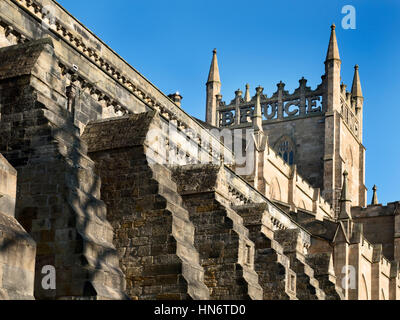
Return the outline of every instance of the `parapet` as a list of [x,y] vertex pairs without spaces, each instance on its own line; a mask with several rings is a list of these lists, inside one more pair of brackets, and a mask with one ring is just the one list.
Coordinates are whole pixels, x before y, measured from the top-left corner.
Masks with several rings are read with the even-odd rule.
[[384,216],[394,216],[400,214],[400,201],[396,202],[389,203],[385,206],[381,204],[377,205],[370,205],[366,207],[352,207],[352,216],[354,219],[361,218],[377,217]]
[[[270,98],[261,91],[261,105],[264,123],[277,122],[297,118],[302,118],[322,114],[326,111],[324,107],[323,99],[325,83],[323,78],[322,83],[314,90],[307,86],[307,80],[303,78],[299,81],[300,85],[292,94],[285,90],[285,85],[282,81],[277,85],[278,89]],[[242,90],[235,91],[235,99],[228,103],[220,101],[218,111],[220,120],[219,127],[225,127],[246,126],[251,125],[255,111],[255,107],[258,93],[248,101],[241,96]],[[260,93],[260,87],[256,89]]]

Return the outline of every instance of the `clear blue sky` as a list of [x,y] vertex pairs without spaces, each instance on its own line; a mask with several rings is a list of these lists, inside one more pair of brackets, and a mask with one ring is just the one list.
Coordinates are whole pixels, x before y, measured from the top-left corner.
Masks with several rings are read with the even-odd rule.
[[[337,33],[342,63],[342,79],[350,88],[355,64],[359,64],[365,102],[364,117],[364,144],[367,148],[366,161],[366,184],[369,189],[377,183],[379,201],[385,203],[400,200],[400,81],[400,42],[398,32],[400,28],[400,0],[330,0],[243,1],[209,0],[155,0],[139,1],[117,0],[58,0],[61,4],[166,94],[178,91],[184,96],[183,107],[191,115],[204,119],[205,109],[205,84],[211,60],[213,48],[217,47],[224,100],[230,101],[239,87],[243,90],[247,82],[253,89],[261,84],[268,95],[276,91],[276,84],[281,80],[286,83],[286,88],[291,91],[297,88],[299,79],[303,76],[309,80],[308,84],[314,89],[320,82],[332,23],[337,24]],[[341,12],[343,5],[353,5],[357,11],[357,30],[345,30],[340,27],[343,16]],[[368,192],[368,202],[372,195]]]

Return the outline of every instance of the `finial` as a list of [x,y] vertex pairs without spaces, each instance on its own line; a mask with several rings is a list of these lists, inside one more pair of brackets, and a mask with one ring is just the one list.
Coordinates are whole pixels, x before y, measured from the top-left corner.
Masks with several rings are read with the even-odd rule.
[[308,82],[304,77],[304,76],[299,80],[300,86],[306,86],[307,82]]
[[343,176],[346,178],[348,175],[348,173],[346,169],[343,173]]
[[175,93],[167,96],[178,106],[181,107],[181,102],[183,98],[178,91]]
[[278,88],[278,89],[282,89],[283,90],[285,86],[285,83],[282,82],[282,79],[278,85],[277,84]]
[[213,54],[217,54],[217,49],[215,48],[214,47]]
[[372,189],[373,191],[373,196],[372,200],[371,205],[378,205],[379,203],[377,195],[377,191],[378,189],[376,185],[374,185]]
[[334,31],[336,29],[336,25],[333,23],[331,26],[331,30]]
[[355,70],[359,70],[359,65],[355,65],[354,69],[355,67]]
[[243,93],[239,88],[236,92],[235,90],[235,96],[237,97],[241,97]]
[[264,89],[260,84],[256,89],[257,94],[262,94],[262,93]]

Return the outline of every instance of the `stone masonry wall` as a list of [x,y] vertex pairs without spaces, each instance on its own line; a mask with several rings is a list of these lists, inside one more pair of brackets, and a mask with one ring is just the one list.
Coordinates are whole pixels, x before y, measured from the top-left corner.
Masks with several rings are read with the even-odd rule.
[[173,178],[178,184],[178,189],[190,214],[190,218],[196,227],[195,236],[195,245],[199,252],[202,266],[205,270],[205,282],[209,289],[211,299],[218,300],[262,299],[262,289],[259,283],[259,278],[254,269],[254,244],[249,238],[249,232],[243,224],[243,219],[225,203],[218,191],[221,177],[220,172],[221,167],[210,165],[188,165],[190,166],[175,167]]
[[199,257],[194,245],[194,225],[190,222],[188,213],[182,206],[182,200],[178,193],[176,184],[172,181],[170,170],[164,166],[150,163],[146,156],[146,134],[154,126],[160,126],[160,119],[156,113],[151,112],[105,121],[94,122],[88,125],[82,137],[88,144],[91,158],[96,162],[96,172],[102,179],[102,196],[108,207],[107,219],[111,222],[116,232],[114,242],[118,250],[121,267],[127,278],[127,292],[131,299],[150,300],[159,299],[163,300],[208,299],[210,294],[204,283],[204,272],[199,263]]
[[390,203],[386,206],[380,205],[371,205],[365,208],[359,207],[353,207],[351,213],[354,221],[363,225],[363,231],[366,238],[373,244],[382,244],[383,248],[383,255],[390,260],[399,260],[399,252],[397,241],[399,234],[398,220],[398,216],[400,212],[400,203]]
[[284,137],[288,137],[293,143],[295,148],[295,155],[294,162],[297,166],[299,174],[306,179],[309,184],[314,188],[323,188],[323,165],[324,143],[324,116],[320,116],[316,117],[308,117],[306,118],[267,124],[264,125],[264,132],[268,135],[270,144],[275,151],[278,149],[277,143]]
[[16,184],[17,172],[0,153],[0,300],[30,300],[34,299],[33,295],[35,262],[36,244],[26,231],[24,230],[14,217],[16,190]]
[[255,270],[259,276],[260,284],[263,289],[263,300],[296,300],[296,275],[294,271],[290,269],[290,261],[288,257],[283,254],[283,247],[273,239],[273,232],[270,219],[265,213],[267,209],[265,205],[260,204],[258,205],[246,205],[233,208],[243,217],[245,226],[249,229],[250,234],[250,238],[255,244]]
[[[51,41],[47,39],[0,49],[0,102],[1,106],[0,141],[0,150],[3,154],[18,171],[18,190],[16,206],[16,218],[31,235],[37,243],[35,279],[35,297],[39,299],[124,299],[125,280],[119,267],[115,249],[112,244],[113,231],[106,219],[106,208],[100,197],[100,181],[93,171],[94,164],[86,155],[86,147],[80,140],[78,128],[74,126],[70,114],[66,111],[67,100]],[[44,290],[41,285],[41,270],[46,264],[56,267],[56,290]]]
[[295,229],[291,230],[280,230],[275,232],[275,239],[283,246],[285,255],[287,255],[290,259],[290,267],[296,272],[297,278],[297,297],[301,300],[324,300],[326,296],[324,292],[320,287],[318,280],[315,279],[314,275],[314,271],[306,261],[306,259],[302,242],[299,236],[299,231]]

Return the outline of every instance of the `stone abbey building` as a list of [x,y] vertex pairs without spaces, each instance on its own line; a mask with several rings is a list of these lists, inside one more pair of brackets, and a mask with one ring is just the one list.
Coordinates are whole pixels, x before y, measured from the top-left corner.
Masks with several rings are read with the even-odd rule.
[[358,65],[351,88],[341,83],[342,62],[333,25],[321,83],[316,89],[309,88],[304,77],[291,94],[280,81],[275,93],[267,94],[262,87],[237,91],[231,102],[223,102],[216,50],[213,55],[207,86],[206,121],[195,119],[182,110],[180,94],[165,95],[53,0],[0,0],[0,299],[111,299],[150,300],[154,299],[357,300],[400,300],[400,202],[379,205],[375,187],[371,205],[367,204],[365,180],[365,149],[363,145],[363,97]]

